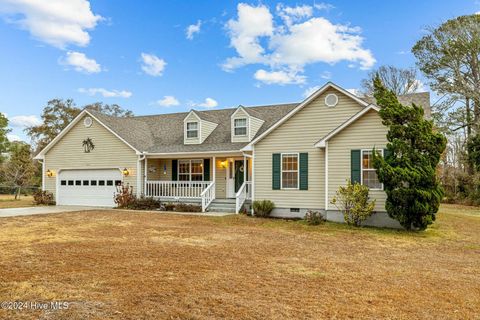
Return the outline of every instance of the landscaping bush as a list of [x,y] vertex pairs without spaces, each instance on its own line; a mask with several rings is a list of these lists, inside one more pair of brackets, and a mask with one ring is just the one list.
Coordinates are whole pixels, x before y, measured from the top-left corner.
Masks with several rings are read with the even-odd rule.
[[34,203],[38,205],[55,205],[55,203],[53,193],[52,193],[48,191],[42,191],[40,190],[33,193]]
[[175,211],[176,205],[177,204],[173,203],[169,202],[170,203],[164,203],[163,206],[164,210],[167,211]]
[[343,212],[345,222],[350,225],[360,226],[362,222],[372,215],[375,204],[375,200],[369,203],[369,190],[367,186],[356,183],[353,185],[349,179],[346,186],[340,186],[331,203],[335,205],[339,210]]
[[175,211],[180,212],[202,212],[202,207],[199,205],[192,204],[178,203],[175,207]]
[[132,187],[127,184],[125,186],[124,184],[117,186],[116,192],[114,196],[114,201],[118,208],[128,208],[135,202],[136,198],[136,197],[133,192],[133,187]]
[[138,198],[135,198],[133,202],[128,206],[129,209],[140,210],[157,210],[161,208],[161,202],[151,197],[142,197]]
[[269,200],[255,200],[252,205],[254,213],[255,216],[260,217],[269,217],[271,213],[274,208],[275,207],[273,202]]
[[308,210],[306,213],[304,218],[307,224],[310,225],[318,225],[323,223],[326,221],[325,219],[319,211]]

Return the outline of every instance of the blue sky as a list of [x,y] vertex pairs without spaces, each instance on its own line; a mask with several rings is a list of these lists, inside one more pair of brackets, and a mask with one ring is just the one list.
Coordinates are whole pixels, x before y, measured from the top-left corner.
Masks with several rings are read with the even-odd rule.
[[11,121],[12,137],[26,139],[23,129],[26,125],[38,123],[40,114],[47,101],[53,98],[73,98],[79,106],[98,101],[119,104],[139,115],[178,112],[192,109],[208,109],[302,101],[306,92],[330,80],[348,89],[356,89],[370,69],[385,64],[411,68],[415,62],[410,50],[415,41],[421,37],[425,26],[436,25],[447,19],[480,11],[480,3],[475,1],[260,1],[252,2],[220,1],[122,1],[52,0],[43,2],[31,0],[0,0],[0,38],[2,45],[0,52],[0,112],[6,113]]

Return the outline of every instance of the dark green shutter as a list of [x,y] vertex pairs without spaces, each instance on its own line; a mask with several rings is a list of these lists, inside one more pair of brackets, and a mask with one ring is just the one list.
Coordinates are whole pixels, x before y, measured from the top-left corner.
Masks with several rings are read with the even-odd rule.
[[272,154],[272,189],[275,190],[279,190],[280,188],[280,173],[281,175],[280,169],[281,155],[277,153],[276,154]]
[[172,160],[172,181],[177,181],[178,179],[178,160]]
[[302,190],[308,190],[308,153],[300,153],[300,157],[299,161],[300,167],[299,165],[300,173],[300,180],[299,189]]
[[203,169],[204,181],[210,181],[210,159],[204,159],[203,165]]
[[361,183],[361,161],[360,157],[361,151],[359,150],[351,150],[351,183]]

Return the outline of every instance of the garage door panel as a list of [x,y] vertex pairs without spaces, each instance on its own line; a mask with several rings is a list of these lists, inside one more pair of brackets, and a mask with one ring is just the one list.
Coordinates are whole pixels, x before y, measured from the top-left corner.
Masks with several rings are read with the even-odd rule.
[[57,202],[60,205],[72,205],[95,206],[105,206],[112,207],[115,205],[113,200],[117,185],[122,182],[122,173],[117,169],[104,169],[100,170],[64,170],[59,173],[59,182]]

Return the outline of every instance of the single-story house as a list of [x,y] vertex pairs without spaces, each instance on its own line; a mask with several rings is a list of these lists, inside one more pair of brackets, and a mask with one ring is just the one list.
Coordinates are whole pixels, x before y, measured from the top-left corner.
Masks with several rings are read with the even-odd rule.
[[[336,192],[349,179],[369,186],[371,198],[376,199],[376,213],[368,223],[381,226],[396,225],[385,213],[385,194],[372,165],[371,156],[373,148],[381,150],[385,149],[387,128],[383,125],[378,113],[379,107],[367,99],[359,97],[330,81],[300,103],[235,108],[122,118],[109,116],[85,109],[50,143],[35,157],[43,163],[43,189],[52,192],[58,205],[114,206],[113,196],[117,186],[123,183],[131,186],[136,194],[168,201],[198,202],[204,211],[217,210],[236,212],[253,201],[267,199],[275,203],[274,216],[303,217],[307,209],[320,210],[329,220],[342,221],[342,214],[330,203]],[[429,93],[419,93],[398,97],[402,102],[408,104],[413,102],[424,107],[427,118],[430,113]]]

